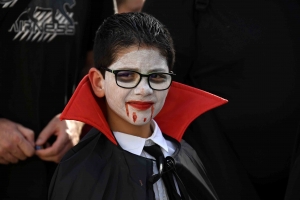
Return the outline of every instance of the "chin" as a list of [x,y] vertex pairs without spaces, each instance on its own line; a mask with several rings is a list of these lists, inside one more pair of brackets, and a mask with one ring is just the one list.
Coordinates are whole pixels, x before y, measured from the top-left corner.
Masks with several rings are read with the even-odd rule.
[[143,120],[137,120],[134,122],[135,121],[130,121],[131,124],[137,126],[142,126],[150,123],[152,119],[146,119],[145,121]]
[[145,125],[150,123],[150,121],[146,121],[148,122],[131,122],[132,125],[141,126]]

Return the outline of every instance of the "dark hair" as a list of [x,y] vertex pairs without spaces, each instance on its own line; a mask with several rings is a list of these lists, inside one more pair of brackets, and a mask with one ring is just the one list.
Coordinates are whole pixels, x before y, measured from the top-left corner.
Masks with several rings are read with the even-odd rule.
[[145,13],[137,13],[128,13],[116,14],[111,16],[107,18],[99,28],[96,34],[93,51],[94,51],[94,57],[95,67],[98,68],[104,75],[104,71],[100,68],[106,68],[110,66],[115,60],[119,52],[124,49],[131,46],[140,46],[153,47],[157,48],[162,56],[166,58],[168,67],[170,71],[173,67],[175,58],[173,43],[172,39],[168,31],[163,24],[160,23],[157,19],[150,15]]

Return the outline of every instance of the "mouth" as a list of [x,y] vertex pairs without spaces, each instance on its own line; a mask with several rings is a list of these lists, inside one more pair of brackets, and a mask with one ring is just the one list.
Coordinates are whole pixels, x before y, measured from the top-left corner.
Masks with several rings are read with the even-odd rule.
[[146,110],[150,108],[154,103],[152,102],[136,101],[131,101],[126,104],[128,104],[133,107],[139,110]]

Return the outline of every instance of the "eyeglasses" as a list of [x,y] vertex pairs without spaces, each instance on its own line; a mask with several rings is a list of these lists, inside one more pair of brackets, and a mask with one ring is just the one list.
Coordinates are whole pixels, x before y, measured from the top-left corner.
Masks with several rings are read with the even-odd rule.
[[156,72],[147,74],[142,74],[138,72],[129,70],[113,70],[106,68],[102,68],[101,66],[101,69],[105,70],[114,74],[115,76],[116,84],[120,87],[124,88],[129,89],[135,88],[140,82],[142,78],[143,77],[147,77],[148,83],[151,89],[160,91],[168,89],[170,87],[172,80],[172,76],[175,75],[173,72],[167,73]]

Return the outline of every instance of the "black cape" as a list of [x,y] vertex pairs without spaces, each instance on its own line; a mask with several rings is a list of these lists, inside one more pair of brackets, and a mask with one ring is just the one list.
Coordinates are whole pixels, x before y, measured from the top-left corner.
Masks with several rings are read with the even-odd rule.
[[[66,154],[57,168],[52,180],[49,191],[49,199],[53,200],[78,199],[107,199],[111,200],[116,199],[154,199],[154,193],[152,187],[148,181],[152,174],[153,164],[152,160],[132,154],[124,150],[119,146],[110,129],[103,113],[105,109],[105,100],[94,96],[88,77],[86,76],[80,83],[70,101],[61,115],[61,119],[70,119],[82,121],[95,127],[85,136],[83,140]],[[154,118],[167,139],[171,140],[177,145],[177,149],[173,156],[177,173],[185,186],[191,199],[205,199],[210,200],[219,199],[208,177],[205,169],[196,152],[185,142],[181,139],[186,128],[195,118],[204,112],[227,102],[226,100],[201,90],[184,85],[179,83],[173,82],[161,112]]]
[[[96,129],[92,129],[77,146],[67,153],[59,165],[53,177],[49,192],[49,199],[54,200],[80,200],[85,199],[94,200],[105,199],[109,200],[126,199],[136,200],[147,199],[155,199],[151,183],[147,181],[152,175],[153,164],[152,160],[139,156],[133,154],[124,150],[119,146],[115,145]],[[180,144],[177,141],[178,148],[172,157],[175,159],[177,173],[184,184],[188,192],[191,199],[212,200],[218,199],[217,195],[206,174],[205,168],[194,150],[183,139]]]

